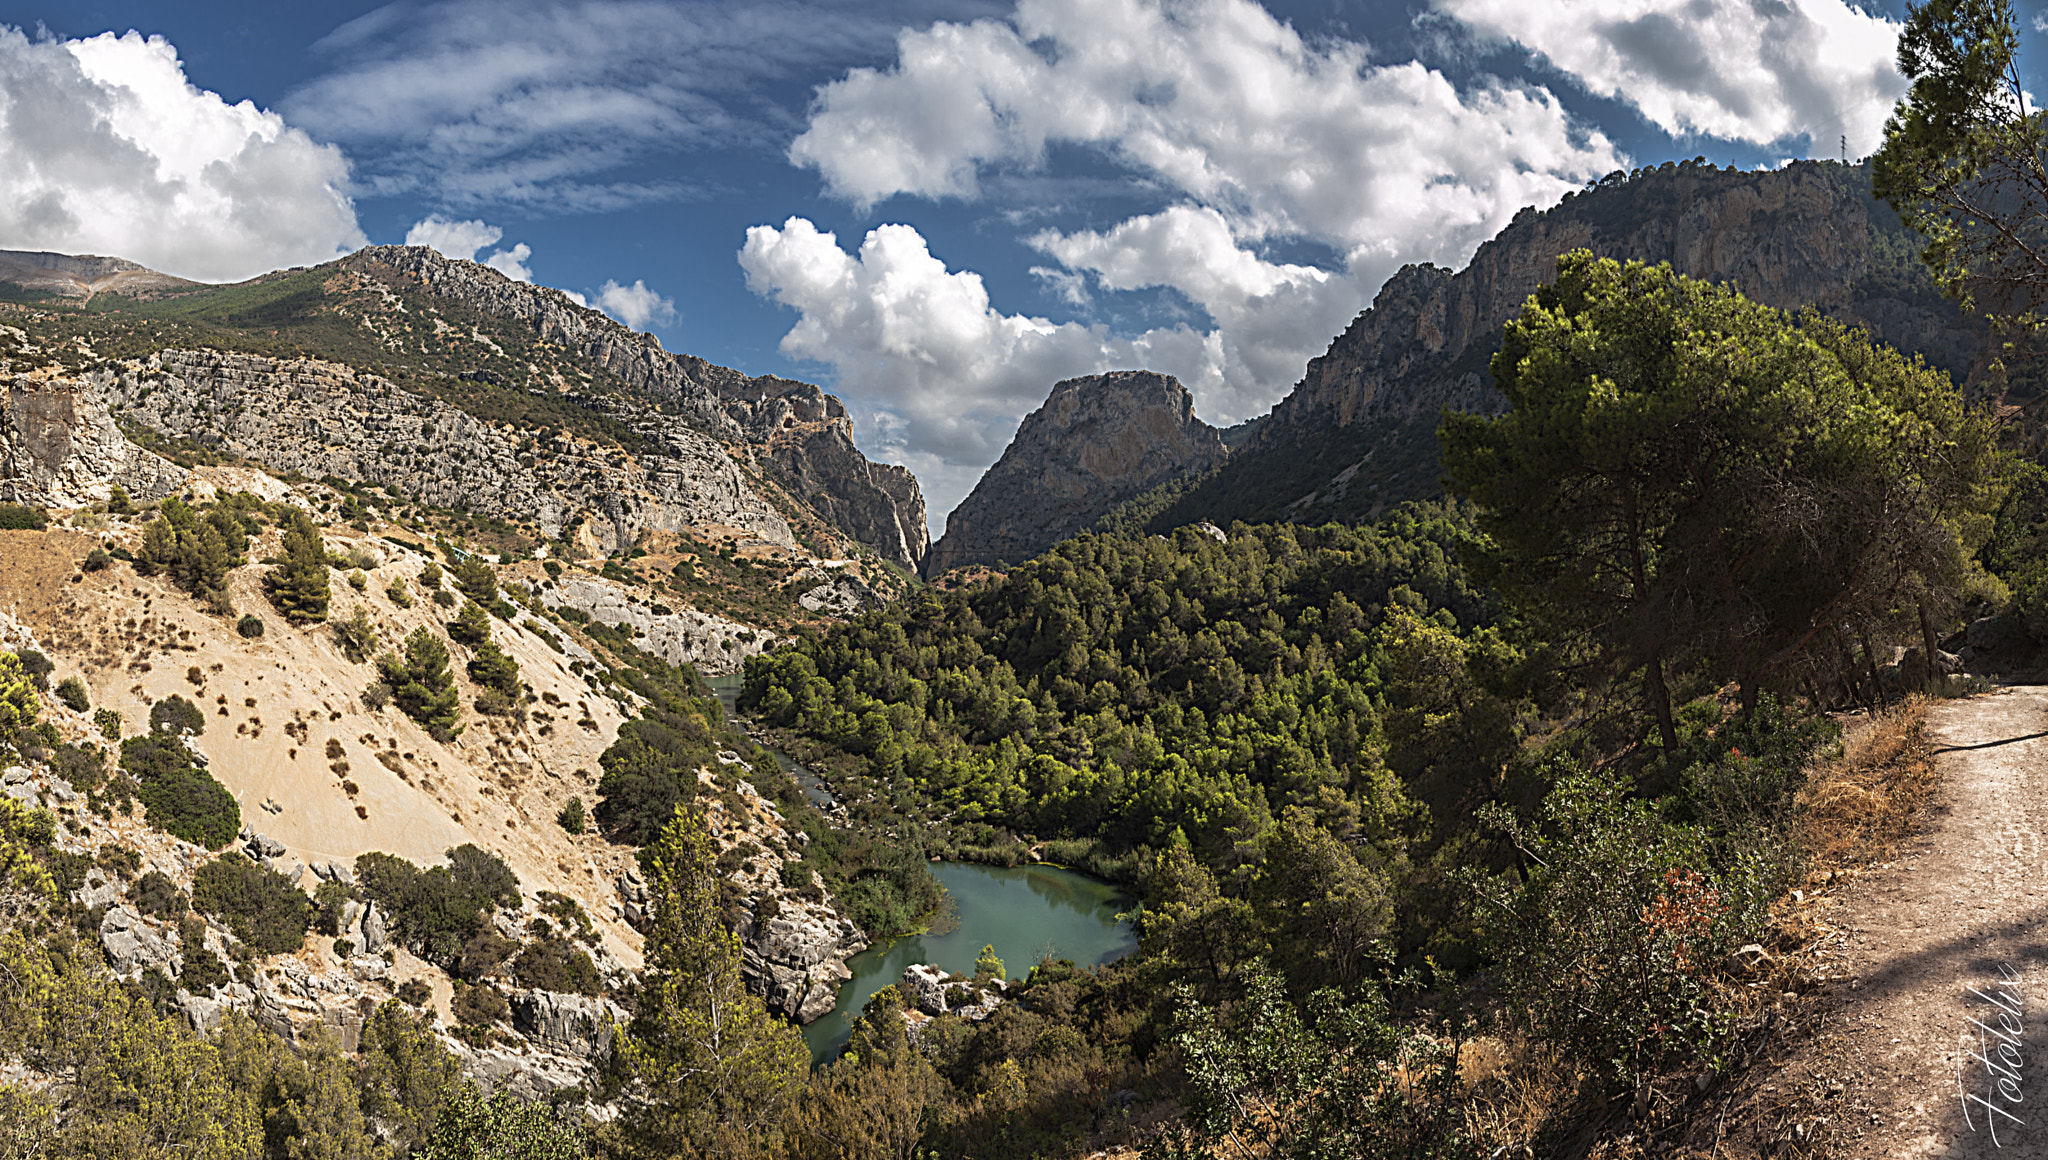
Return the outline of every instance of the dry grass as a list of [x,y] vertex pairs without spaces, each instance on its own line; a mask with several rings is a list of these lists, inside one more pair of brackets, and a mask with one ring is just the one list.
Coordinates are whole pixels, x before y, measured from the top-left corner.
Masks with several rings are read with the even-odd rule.
[[1799,800],[1805,830],[1801,837],[1814,871],[1821,874],[1886,858],[1908,831],[1914,814],[1929,801],[1939,781],[1925,734],[1928,700],[1918,696],[1848,732],[1841,756],[1813,768]]

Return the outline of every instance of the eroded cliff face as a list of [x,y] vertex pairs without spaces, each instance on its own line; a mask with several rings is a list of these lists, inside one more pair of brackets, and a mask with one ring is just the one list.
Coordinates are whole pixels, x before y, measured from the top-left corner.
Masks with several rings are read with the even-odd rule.
[[772,376],[751,377],[693,356],[668,353],[653,335],[633,332],[596,311],[579,306],[561,291],[516,282],[476,263],[450,259],[427,247],[367,247],[342,262],[353,271],[395,271],[434,295],[458,301],[489,314],[523,320],[547,342],[572,350],[635,388],[668,401],[716,440],[748,443],[768,475],[817,515],[888,558],[916,571],[927,547],[924,501],[916,479],[905,467],[870,462],[855,446],[851,422],[841,401],[814,385]]
[[951,568],[1028,560],[1060,540],[1085,529],[1117,505],[1183,475],[1202,472],[1222,463],[1228,454],[1216,429],[1194,417],[1191,397],[1176,378],[1147,371],[1118,371],[1059,382],[1044,405],[1024,419],[1015,438],[948,520],[947,530],[927,556],[925,574],[933,577]]
[[[7,377],[0,401],[0,500],[42,507],[70,507],[105,501],[117,485],[137,499],[154,499],[179,489],[187,473],[127,440],[109,413],[102,380],[67,377],[48,369]],[[8,355],[34,354],[21,330],[0,325],[0,348]]]
[[715,526],[733,528],[780,547],[796,547],[790,525],[761,494],[725,446],[686,421],[658,413],[634,412],[630,418],[668,454],[634,456],[559,433],[542,439],[510,427],[488,424],[453,406],[339,364],[310,360],[280,360],[210,351],[164,351],[141,372],[95,372],[90,378],[130,419],[167,434],[193,439],[273,468],[317,478],[331,475],[376,484],[407,499],[535,522],[550,536],[559,536],[581,512],[591,515],[580,527],[598,551],[615,552],[650,531],[683,532]]
[[1616,259],[1671,263],[1679,273],[1734,284],[1753,299],[1788,311],[1809,305],[1869,328],[1876,339],[1919,354],[1963,381],[1984,347],[1986,332],[1935,295],[1890,211],[1871,200],[1863,171],[1807,161],[1769,172],[1740,173],[1708,166],[1672,165],[1573,196],[1549,211],[1526,210],[1457,273],[1426,264],[1403,268],[1255,430],[1225,472],[1169,509],[1161,522],[1239,518],[1312,518],[1369,514],[1385,503],[1438,490],[1434,428],[1444,409],[1489,413],[1504,406],[1487,370],[1502,328],[1538,287],[1554,278],[1557,256],[1581,247]]

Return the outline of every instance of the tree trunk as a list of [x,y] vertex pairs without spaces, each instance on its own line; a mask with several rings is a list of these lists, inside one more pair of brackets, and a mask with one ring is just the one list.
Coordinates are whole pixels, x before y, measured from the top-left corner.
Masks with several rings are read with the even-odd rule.
[[1938,651],[1924,599],[1917,602],[1917,609],[1927,670],[1927,691],[1931,692],[1943,682],[1945,675],[1941,670],[1938,663]]
[[1878,669],[1875,662],[1874,651],[1866,632],[1859,634],[1869,678],[1874,694],[1880,710],[1889,710],[1889,702],[1883,689]]
[[1646,692],[1658,724],[1662,744],[1667,754],[1675,754],[1679,747],[1669,696],[1662,667],[1661,655],[1653,655],[1647,664],[1645,674]]
[[1864,693],[1861,680],[1857,677],[1852,654],[1844,640],[1842,631],[1838,628],[1834,635],[1838,656],[1842,683],[1851,700],[1867,712],[1874,711],[1874,705]]

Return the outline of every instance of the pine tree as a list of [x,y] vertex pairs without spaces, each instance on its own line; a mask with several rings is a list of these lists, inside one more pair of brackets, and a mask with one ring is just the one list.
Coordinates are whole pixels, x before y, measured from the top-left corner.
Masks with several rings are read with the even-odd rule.
[[13,653],[0,653],[0,743],[8,743],[34,725],[42,707],[36,695],[31,677],[18,656]]
[[475,647],[489,640],[489,619],[484,609],[474,602],[466,602],[455,620],[447,625],[450,639],[465,645]]
[[446,645],[427,626],[420,626],[406,639],[404,658],[386,654],[377,662],[384,680],[390,685],[394,702],[410,717],[424,726],[438,738],[450,738],[459,733],[459,700],[449,668],[450,656]]
[[302,511],[294,510],[283,536],[284,561],[267,578],[267,589],[273,605],[292,623],[312,623],[326,620],[330,596],[328,566],[324,545],[310,518]]
[[649,882],[654,902],[653,922],[646,939],[646,974],[638,1015],[617,1037],[616,1046],[632,1105],[625,1128],[631,1148],[645,1155],[701,1154],[742,1149],[779,1121],[803,1089],[809,1062],[808,1050],[796,1029],[773,1018],[741,982],[739,940],[722,922],[712,842],[700,818],[679,806],[653,849]]

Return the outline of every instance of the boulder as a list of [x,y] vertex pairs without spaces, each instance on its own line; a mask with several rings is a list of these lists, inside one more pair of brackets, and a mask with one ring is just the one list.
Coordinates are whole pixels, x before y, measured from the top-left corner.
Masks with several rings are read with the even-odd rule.
[[545,1050],[580,1058],[591,1058],[603,1052],[610,1043],[610,1026],[627,1022],[626,1012],[602,999],[573,994],[537,990],[511,1001],[513,1026],[529,1039]]
[[118,883],[110,881],[106,873],[97,866],[86,872],[84,885],[74,892],[73,897],[79,904],[87,909],[112,905],[121,898],[122,892]]
[[362,921],[362,949],[365,953],[373,955],[381,954],[390,945],[385,921],[378,906],[372,904],[366,909]]
[[206,1035],[218,1029],[225,1005],[214,999],[195,995],[181,988],[176,995],[176,1004],[195,1032]]
[[139,913],[124,905],[118,905],[110,908],[102,920],[100,931],[101,942],[112,960],[115,974],[125,977],[153,968],[163,970],[168,974],[176,974],[178,957],[169,943],[145,925]]

